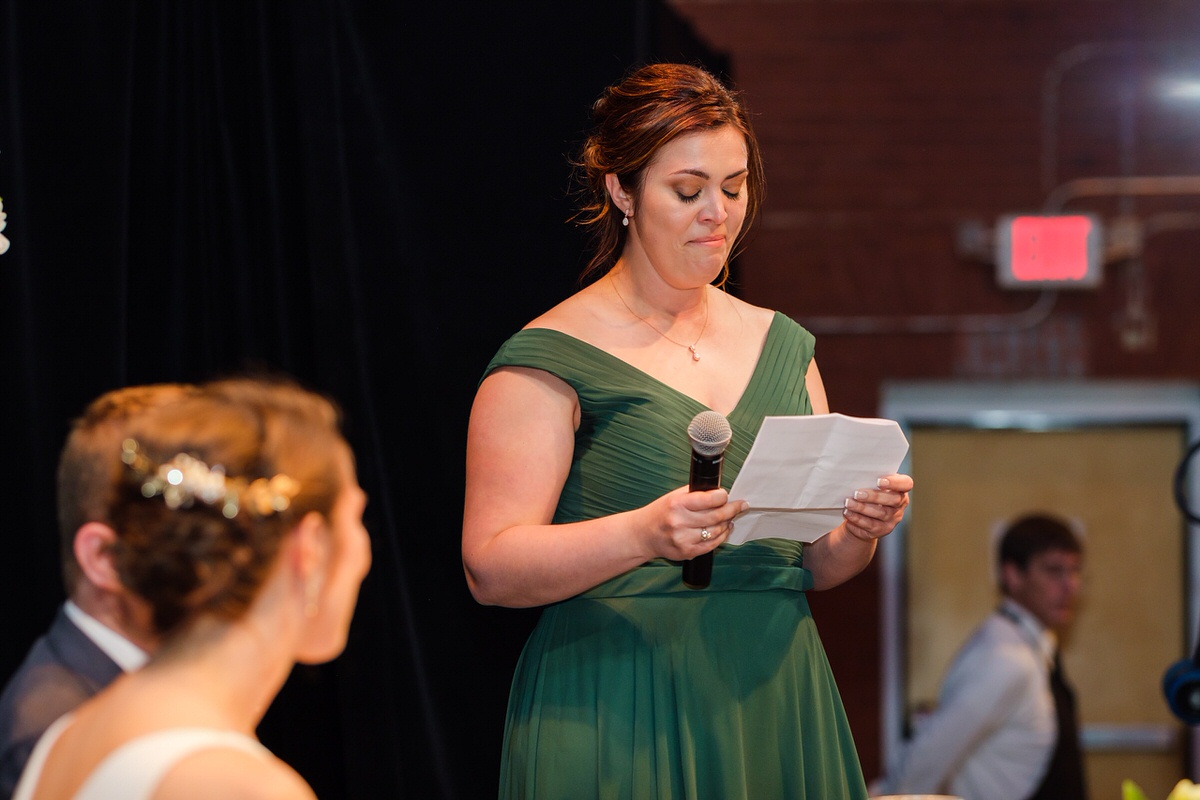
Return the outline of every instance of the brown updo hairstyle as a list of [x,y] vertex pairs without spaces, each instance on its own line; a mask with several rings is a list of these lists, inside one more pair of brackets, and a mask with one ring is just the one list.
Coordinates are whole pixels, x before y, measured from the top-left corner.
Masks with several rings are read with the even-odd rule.
[[244,501],[233,519],[224,517],[220,503],[209,505],[199,500],[172,510],[162,496],[144,497],[142,488],[145,478],[128,468],[111,517],[118,537],[111,553],[122,583],[149,604],[156,634],[169,638],[206,614],[229,621],[244,615],[270,572],[285,535],[311,510],[328,516],[343,484],[335,456],[340,448],[347,448],[339,429],[339,413],[329,401],[284,380],[232,379],[205,384],[188,396],[146,414],[130,425],[129,435],[153,465],[164,464],[182,453],[224,470],[227,478],[251,481],[283,474],[298,482],[299,490],[284,511],[259,515]]
[[124,466],[120,458],[121,444],[132,421],[154,408],[177,400],[193,389],[180,383],[123,387],[110,391],[92,401],[73,423],[60,456],[56,478],[56,488],[62,572],[65,590],[70,597],[83,576],[74,551],[76,532],[86,523],[95,521],[111,526],[110,513],[116,494],[124,479]]
[[[760,149],[740,96],[702,68],[681,64],[663,63],[641,67],[605,91],[592,107],[593,128],[574,164],[581,193],[580,209],[574,218],[577,223],[591,230],[595,252],[580,277],[585,281],[613,265],[619,256],[627,230],[622,224],[623,213],[613,203],[606,188],[605,175],[613,172],[627,191],[639,198],[646,170],[665,144],[685,134],[731,126],[744,136],[748,153],[747,213],[738,241],[750,226],[760,206],[765,188]],[[728,263],[723,278],[728,276]]]

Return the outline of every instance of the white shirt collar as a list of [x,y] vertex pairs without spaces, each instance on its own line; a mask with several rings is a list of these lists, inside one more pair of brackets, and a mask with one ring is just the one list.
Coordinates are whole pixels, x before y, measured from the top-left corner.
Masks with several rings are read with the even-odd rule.
[[64,603],[64,610],[67,616],[78,628],[125,672],[131,672],[138,669],[147,662],[149,656],[146,652],[122,635],[86,613],[70,600]]
[[1045,626],[1028,610],[1011,598],[1006,597],[1001,600],[1001,613],[1013,620],[1029,639],[1031,643],[1043,657],[1047,665],[1052,665],[1058,643],[1056,633]]

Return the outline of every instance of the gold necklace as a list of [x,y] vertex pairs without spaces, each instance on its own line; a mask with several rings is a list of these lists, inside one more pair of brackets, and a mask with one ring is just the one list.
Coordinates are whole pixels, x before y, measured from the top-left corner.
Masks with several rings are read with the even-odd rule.
[[663,338],[672,343],[689,350],[693,361],[698,362],[701,358],[697,350],[697,344],[703,336],[707,327],[709,312],[707,291],[705,288],[705,319],[701,330],[695,341],[690,345],[677,341],[660,330],[646,318],[637,314],[624,299],[617,287],[611,273],[608,276],[615,294],[630,314],[644,323]]

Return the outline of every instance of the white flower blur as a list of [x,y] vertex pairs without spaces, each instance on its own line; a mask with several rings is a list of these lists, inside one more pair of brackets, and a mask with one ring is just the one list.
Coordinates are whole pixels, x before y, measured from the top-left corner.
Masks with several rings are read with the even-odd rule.
[[[9,249],[10,241],[0,233],[0,251],[0,255],[4,254]],[[1,197],[0,199],[0,232],[4,230],[6,226],[6,214],[3,210],[3,202]]]
[[1185,779],[1180,781],[1175,787],[1169,797],[1169,800],[1200,800],[1200,785],[1195,784],[1190,781]]

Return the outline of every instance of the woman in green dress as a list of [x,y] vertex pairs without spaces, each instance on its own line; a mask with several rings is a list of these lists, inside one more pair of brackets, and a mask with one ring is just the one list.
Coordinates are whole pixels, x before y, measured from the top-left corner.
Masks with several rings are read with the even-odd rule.
[[[746,503],[727,494],[765,415],[828,413],[810,334],[781,314],[745,303],[720,289],[733,247],[762,199],[763,179],[758,146],[741,101],[711,75],[691,66],[660,64],[642,68],[606,91],[593,107],[595,127],[577,163],[588,194],[580,219],[594,231],[597,245],[586,287],[531,322],[503,345],[481,381],[469,424],[463,555],[469,589],[481,604],[545,608],[514,675],[506,723],[499,792],[502,798],[822,798],[866,797],[866,790],[843,708],[803,592],[837,586],[870,562],[877,542],[900,522],[913,483],[907,475],[890,475],[847,498],[843,524],[809,545],[777,538],[723,546]],[[725,414],[733,430],[719,490],[688,492],[688,421],[705,409]],[[681,584],[679,563],[718,550],[710,586],[696,591]]]

